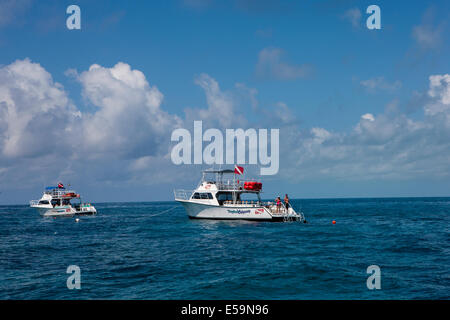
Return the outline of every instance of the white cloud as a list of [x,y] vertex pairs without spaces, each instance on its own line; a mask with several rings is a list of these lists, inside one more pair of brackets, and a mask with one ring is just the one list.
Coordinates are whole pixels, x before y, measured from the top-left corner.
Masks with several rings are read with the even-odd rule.
[[[150,86],[144,74],[124,63],[117,63],[112,69],[93,64],[88,70],[79,74],[72,70],[69,74],[76,77],[82,86],[82,91],[87,101],[98,107],[94,113],[82,112],[73,105],[61,84],[53,81],[52,77],[42,66],[25,59],[0,68],[0,164],[1,172],[6,181],[13,183],[14,177],[19,177],[28,173],[26,180],[30,183],[36,179],[53,181],[57,176],[83,176],[89,171],[90,178],[127,180],[131,178],[133,169],[128,170],[129,161],[145,157],[163,158],[169,151],[170,137],[171,130],[183,122],[177,116],[169,114],[161,109],[163,94],[154,86]],[[151,166],[151,161],[141,162],[141,166],[145,164]]]
[[418,25],[413,28],[413,37],[418,44],[423,48],[433,48],[439,45],[441,41],[441,29],[437,28],[433,28],[432,26],[426,25]]
[[360,120],[350,132],[339,132],[331,133],[322,128],[314,128],[309,132],[305,132],[297,128],[290,127],[281,132],[280,136],[285,142],[281,149],[292,151],[288,153],[283,153],[286,157],[280,166],[280,173],[288,179],[298,180],[307,179],[333,178],[345,180],[375,180],[386,179],[390,180],[439,179],[450,177],[450,124],[449,75],[430,75],[430,80],[427,103],[424,107],[424,120],[414,120],[403,114],[394,114],[387,109],[386,113],[375,115],[368,113],[362,115]]
[[265,48],[259,52],[257,65],[256,66],[256,74],[261,77],[273,78],[281,80],[293,80],[299,78],[303,78],[309,75],[312,71],[312,67],[306,64],[301,65],[297,65],[289,64],[283,61],[282,58],[284,53],[281,49],[277,48]]
[[425,109],[426,114],[430,115],[434,115],[439,113],[448,112],[450,108],[450,77],[449,73],[444,75],[433,75],[429,77],[430,87],[428,91],[428,95],[433,98],[433,102],[427,105]]
[[54,82],[51,75],[40,65],[25,59],[0,68],[0,173],[1,177],[0,184],[8,182],[9,188],[20,187],[20,180],[26,180],[28,185],[48,183],[57,179],[74,181],[81,179],[87,183],[113,185],[119,181],[124,184],[138,183],[147,185],[191,176],[183,172],[183,168],[172,165],[169,155],[171,146],[170,137],[174,127],[190,127],[193,120],[205,120],[205,127],[209,125],[221,128],[244,127],[246,120],[238,108],[243,99],[256,108],[256,90],[247,87],[243,84],[236,84],[234,91],[222,91],[216,80],[204,73],[194,80],[205,92],[207,109],[186,109],[186,120],[162,110],[163,95],[155,85],[150,85],[146,77],[141,71],[132,69],[128,64],[120,62],[112,67],[106,67],[95,64],[85,71],[67,70],[66,75],[75,79],[81,84],[82,94],[86,102],[93,105],[92,112],[82,112],[72,103],[62,85]]
[[316,143],[321,144],[332,136],[332,134],[325,129],[317,127],[311,129],[311,134],[313,135],[313,139]]
[[[70,72],[81,84],[86,101],[96,106],[95,112],[82,112],[72,103],[62,85],[56,83],[43,67],[26,59],[0,67],[0,186],[21,187],[22,181],[39,186],[54,179],[93,181],[113,185],[119,181],[129,185],[157,183],[161,181],[187,180],[193,177],[184,167],[174,167],[168,157],[171,129],[177,126],[189,127],[195,119],[217,124],[219,128],[244,127],[247,120],[239,107],[238,96],[247,92],[256,104],[256,91],[237,85],[238,94],[233,91],[223,91],[216,80],[204,73],[194,80],[205,92],[208,107],[201,109],[188,109],[184,120],[163,110],[162,106],[163,96],[156,86],[151,85],[144,74],[122,62],[109,68],[94,64],[86,71]],[[422,119],[413,119],[404,114],[389,111],[379,114],[361,112],[360,118],[350,130],[333,131],[317,126],[307,128],[290,121],[294,114],[285,103],[279,102],[269,111],[275,117],[263,117],[269,119],[271,127],[280,127],[280,178],[293,181],[308,179],[374,180],[387,179],[400,180],[426,178],[442,179],[450,176],[450,74],[436,74],[429,77],[429,86]],[[246,108],[248,112],[253,110],[260,113],[261,109]]]
[[342,18],[350,22],[354,28],[356,28],[360,27],[361,23],[362,14],[360,10],[361,9],[355,8],[350,8],[352,9],[348,9],[342,16]]
[[401,88],[402,84],[399,80],[396,81],[392,83],[390,83],[384,79],[385,78],[381,76],[379,77],[372,78],[370,79],[364,80],[360,82],[361,86],[365,87],[369,92],[374,92],[378,90],[382,90],[392,92],[396,90]]
[[442,34],[444,30],[444,24],[445,22],[435,26],[434,19],[434,10],[431,8],[424,13],[421,24],[413,27],[412,34],[413,39],[414,39],[419,47],[423,49],[437,49],[441,45],[442,41]]
[[67,148],[67,143],[60,144],[61,137],[73,137],[77,138],[78,134],[74,129],[74,122],[79,120],[81,114],[71,103],[62,86],[52,80],[52,76],[38,64],[32,63],[29,59],[24,60],[18,60],[11,64],[0,68],[0,149],[2,157],[11,158],[38,156],[55,152],[65,152]]
[[286,103],[282,102],[278,102],[275,106],[273,111],[268,114],[268,118],[276,120],[276,125],[285,125],[294,123],[297,120],[294,114],[287,105]]
[[[225,128],[229,128],[246,124],[245,120],[241,114],[235,108],[236,101],[235,96],[233,93],[221,90],[217,81],[210,76],[203,73],[195,79],[195,83],[201,87],[205,92],[207,103],[207,109],[191,108],[185,108],[186,122],[191,126],[194,120],[203,120],[206,126]],[[242,84],[238,84],[237,88],[243,90],[248,91],[251,99],[255,92],[250,90],[246,90]]]
[[363,119],[371,121],[375,121],[375,119],[373,115],[369,113],[363,115],[362,114],[361,119]]
[[92,65],[89,70],[81,73],[78,78],[83,88],[83,94],[87,100],[99,108],[94,114],[83,114],[83,137],[84,145],[91,154],[109,152],[119,155],[125,155],[131,157],[149,155],[154,155],[160,146],[164,145],[162,140],[168,135],[172,128],[180,125],[181,121],[178,117],[170,115],[160,108],[163,98],[162,93],[154,86],[150,86],[144,74],[138,70],[132,70],[128,64],[119,62],[113,68],[107,68],[96,65]]

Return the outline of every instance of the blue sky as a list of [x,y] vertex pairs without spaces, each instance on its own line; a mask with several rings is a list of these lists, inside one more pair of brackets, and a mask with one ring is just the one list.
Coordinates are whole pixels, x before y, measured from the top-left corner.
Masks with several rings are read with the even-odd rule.
[[[173,166],[167,156],[171,127],[176,124],[191,128],[193,120],[200,117],[209,126],[220,126],[214,117],[215,103],[222,103],[248,127],[281,128],[281,164],[278,176],[267,177],[265,186],[267,198],[286,191],[294,197],[449,196],[450,110],[446,98],[450,89],[446,75],[450,74],[449,45],[449,3],[445,1],[307,1],[199,0],[155,1],[64,1],[0,0],[0,103],[0,203],[24,203],[38,195],[43,185],[67,180],[95,201],[171,200],[173,187],[189,188],[199,177],[200,165],[190,168]],[[113,116],[105,96],[112,85],[103,75],[88,71],[94,63],[109,72],[120,62],[142,73],[149,85],[143,88],[162,98],[143,110],[138,99],[129,106],[118,106],[125,114]],[[81,7],[82,30],[67,30],[65,10],[72,3]],[[381,30],[366,29],[366,7],[376,3],[381,9]],[[50,109],[40,114],[34,90],[42,90],[42,96],[49,99]],[[55,111],[70,117],[77,112],[83,115],[82,120],[65,121],[55,116]],[[60,127],[74,137],[66,142],[56,129]],[[112,122],[97,132],[89,129],[102,123],[101,119]],[[27,123],[17,124],[26,114],[34,116]],[[111,138],[93,139],[92,134],[99,136],[106,131]],[[150,120],[148,129],[140,120],[148,116]],[[53,149],[35,148],[37,144],[42,146],[51,144]],[[207,76],[207,84],[202,87],[198,81]],[[215,83],[220,89],[208,95]],[[47,111],[50,122],[40,119]],[[114,99],[126,101],[131,97],[121,96]],[[371,114],[374,121],[360,117]],[[57,88],[58,98],[51,95]],[[436,76],[434,85],[429,76]],[[14,107],[18,116],[11,116]],[[290,116],[288,121],[279,114]]]

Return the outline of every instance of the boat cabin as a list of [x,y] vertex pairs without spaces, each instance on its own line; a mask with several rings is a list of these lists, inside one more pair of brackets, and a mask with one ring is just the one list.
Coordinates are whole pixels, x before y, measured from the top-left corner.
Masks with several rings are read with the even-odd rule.
[[[176,190],[175,193],[176,198],[183,199],[198,203],[225,206],[242,206],[261,205],[260,193],[262,188],[262,183],[255,181],[241,181],[237,179],[234,170],[210,170],[212,169],[203,171],[202,179],[196,189],[192,192],[181,190]],[[228,174],[232,175],[234,177],[224,176]]]

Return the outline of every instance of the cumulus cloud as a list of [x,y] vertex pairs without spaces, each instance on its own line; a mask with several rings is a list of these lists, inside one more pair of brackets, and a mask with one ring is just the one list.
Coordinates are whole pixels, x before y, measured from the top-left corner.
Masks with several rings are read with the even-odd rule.
[[424,120],[414,120],[403,114],[395,114],[388,112],[376,115],[368,113],[362,115],[358,123],[348,132],[330,132],[323,128],[314,128],[309,131],[291,127],[280,134],[288,142],[283,146],[283,150],[290,150],[280,167],[280,173],[290,179],[317,179],[321,177],[349,180],[368,180],[391,179],[401,180],[423,178],[434,178],[438,179],[450,176],[450,123],[449,74],[430,76],[430,80],[427,103],[423,106],[424,112]]
[[[195,78],[195,83],[203,89],[206,95],[207,109],[193,108],[186,108],[185,111],[187,123],[191,123],[195,120],[200,120],[204,121],[206,125],[213,127],[228,128],[245,124],[245,120],[235,108],[236,102],[235,95],[234,93],[221,90],[217,81],[209,75],[203,73]],[[237,87],[243,90],[249,91],[252,96],[255,91],[251,91],[242,84],[237,84]]]
[[122,62],[110,67],[94,64],[84,71],[68,69],[65,74],[81,83],[81,92],[85,102],[92,106],[84,111],[74,105],[62,85],[54,81],[51,75],[39,64],[26,59],[16,61],[0,68],[0,177],[0,187],[7,182],[11,187],[20,185],[20,180],[26,180],[30,185],[48,183],[57,179],[75,181],[80,178],[86,183],[102,183],[112,186],[119,181],[123,184],[154,184],[161,180],[170,181],[189,175],[180,167],[175,167],[170,161],[171,131],[178,127],[190,128],[194,120],[205,120],[205,126],[222,128],[245,127],[246,121],[239,109],[242,100],[251,105],[250,110],[257,109],[256,90],[238,82],[231,91],[223,91],[216,80],[206,74],[195,77],[195,83],[205,92],[207,108],[186,109],[186,119],[168,113],[162,107],[164,96],[156,86],[151,84],[143,73]]
[[[94,106],[91,112],[82,111],[74,105],[62,85],[54,81],[51,75],[40,65],[25,58],[0,68],[0,186],[19,187],[25,181],[39,185],[57,179],[80,177],[85,182],[95,180],[112,186],[119,181],[130,185],[192,179],[192,175],[182,167],[172,166],[170,159],[170,135],[173,128],[191,126],[193,120],[205,120],[205,127],[210,124],[219,128],[235,128],[249,126],[238,103],[240,95],[248,94],[247,101],[252,101],[257,105],[255,90],[238,83],[233,90],[223,91],[216,80],[207,74],[200,74],[194,82],[205,91],[207,108],[187,109],[185,120],[163,110],[163,94],[141,71],[133,69],[127,63],[118,63],[111,67],[92,65],[89,69],[80,72],[73,70],[68,73],[79,81],[85,101]],[[317,126],[310,128],[299,125],[298,121],[292,121],[294,113],[286,103],[278,102],[270,110],[270,126],[280,128],[280,178],[292,181],[308,179],[333,178],[345,180],[361,180],[439,178],[450,176],[450,74],[434,74],[429,77],[429,85],[424,102],[422,120],[391,110],[396,101],[390,103],[383,114],[362,112],[360,117],[349,130],[335,131]],[[262,107],[246,109],[261,113]]]
[[256,74],[263,78],[273,78],[281,80],[292,80],[305,77],[311,74],[312,70],[311,66],[306,64],[300,65],[289,64],[283,60],[284,51],[278,48],[265,48],[259,52],[257,65],[256,66]]
[[444,113],[448,114],[450,110],[450,77],[449,73],[444,75],[433,75],[429,77],[430,87],[428,91],[428,95],[433,98],[433,102],[429,104],[425,107],[425,113],[428,115],[435,115],[440,113]]
[[173,128],[181,125],[181,119],[164,111],[161,107],[163,95],[156,87],[149,84],[144,74],[138,70],[133,70],[128,64],[118,63],[110,68],[93,65],[86,71],[79,73],[73,70],[68,73],[79,81],[86,101],[96,107],[95,112],[82,112],[72,103],[62,85],[53,81],[52,76],[40,65],[25,59],[0,68],[0,167],[4,176],[14,177],[26,172],[39,172],[38,168],[42,169],[42,175],[48,165],[50,169],[45,174],[54,178],[55,173],[67,175],[79,174],[89,170],[93,177],[111,179],[120,172],[118,179],[126,180],[128,162],[145,157],[164,157],[169,151],[170,133]]
[[63,88],[59,83],[53,81],[52,76],[38,64],[27,59],[17,61],[0,69],[0,149],[3,159],[12,159],[22,157],[34,157],[53,152],[65,152],[67,148],[67,143],[60,144],[60,137],[65,136],[78,135],[73,124],[80,119],[81,113],[73,106]]
[[108,152],[122,154],[129,157],[153,155],[163,143],[163,139],[171,129],[180,125],[181,120],[175,116],[171,116],[160,108],[164,95],[154,86],[150,86],[144,74],[138,70],[132,70],[128,64],[118,62],[113,68],[107,68],[94,64],[88,70],[81,73],[78,78],[83,88],[83,95],[99,109],[94,114],[85,114],[83,120],[83,136],[84,146],[92,153],[103,153]]

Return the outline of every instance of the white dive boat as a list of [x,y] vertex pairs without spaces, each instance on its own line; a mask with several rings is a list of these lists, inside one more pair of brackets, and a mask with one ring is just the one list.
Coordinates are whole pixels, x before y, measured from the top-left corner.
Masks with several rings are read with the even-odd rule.
[[[81,200],[80,195],[73,190],[67,190],[61,183],[56,187],[47,187],[44,192],[40,200],[34,200],[30,201],[30,207],[38,209],[39,213],[43,216],[49,216],[53,217],[62,216],[85,215],[92,215],[97,213],[96,208],[89,203],[82,203]],[[72,204],[71,199],[78,199],[79,203]]]
[[[236,178],[236,170],[214,170],[210,169],[204,171],[200,182],[198,186],[194,191],[182,190],[174,190],[175,200],[181,203],[187,211],[189,218],[196,219],[240,220],[275,221],[305,221],[303,214],[301,212],[297,213],[290,205],[288,210],[282,202],[279,206],[272,202],[262,202],[260,195],[263,186],[260,182],[252,181],[239,182]],[[224,174],[234,174],[233,178],[228,180],[224,179]],[[246,198],[252,196],[257,199],[253,200],[246,200]]]

